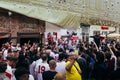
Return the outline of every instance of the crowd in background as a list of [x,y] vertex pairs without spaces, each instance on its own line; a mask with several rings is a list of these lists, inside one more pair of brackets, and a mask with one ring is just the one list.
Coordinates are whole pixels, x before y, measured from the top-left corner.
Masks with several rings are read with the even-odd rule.
[[70,40],[59,39],[56,41],[48,41],[48,44],[43,44],[41,48],[38,44],[39,43],[28,44],[30,43],[24,43],[24,45],[20,45],[18,42],[17,45],[12,45],[11,41],[4,44],[3,45],[1,49],[0,58],[0,80],[120,80],[120,42],[118,42],[115,40],[103,42],[96,43],[96,41],[90,42],[84,41],[84,42],[80,40],[76,41],[71,44],[70,41]]

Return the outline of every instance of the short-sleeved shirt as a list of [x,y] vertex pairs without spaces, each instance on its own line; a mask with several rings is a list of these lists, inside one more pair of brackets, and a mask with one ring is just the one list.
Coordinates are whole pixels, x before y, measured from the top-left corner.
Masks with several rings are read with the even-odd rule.
[[37,76],[38,80],[42,80],[42,73],[45,71],[49,70],[49,66],[47,62],[46,63],[42,63],[42,62],[38,64],[36,64],[35,71],[36,73],[37,71]]
[[[68,71],[66,70],[66,78],[67,80],[82,80],[81,75],[79,74],[78,70],[80,70],[80,68],[78,64],[75,60],[74,65],[72,65],[72,67],[70,71]],[[70,61],[67,61],[66,66],[69,64],[70,64]],[[76,69],[76,68],[78,68]],[[77,70],[77,69],[79,69]],[[75,66],[76,66],[76,67]]]
[[43,75],[43,80],[53,80],[55,75],[58,73],[56,71],[52,72],[54,71],[45,71],[44,73],[43,71],[42,77]]
[[66,62],[64,61],[60,61],[62,62],[57,62],[56,71],[58,72],[65,73],[65,68]]

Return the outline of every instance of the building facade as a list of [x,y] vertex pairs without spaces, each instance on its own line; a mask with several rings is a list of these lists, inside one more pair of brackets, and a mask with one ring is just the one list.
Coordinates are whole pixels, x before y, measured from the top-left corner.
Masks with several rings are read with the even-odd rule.
[[42,43],[43,38],[44,40],[45,25],[45,21],[38,20],[36,19],[30,18],[26,16],[13,12],[3,9],[0,9],[0,41],[1,43],[5,43],[7,41],[12,41],[15,45],[18,42],[22,44],[25,43],[26,43],[30,40],[33,44],[33,42]]

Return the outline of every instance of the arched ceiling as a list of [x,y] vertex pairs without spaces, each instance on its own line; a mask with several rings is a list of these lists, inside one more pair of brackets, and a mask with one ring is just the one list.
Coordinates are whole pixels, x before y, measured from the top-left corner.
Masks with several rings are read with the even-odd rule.
[[34,18],[56,24],[57,25],[68,28],[78,28],[81,22],[82,23],[93,25],[104,25],[108,26],[119,27],[120,25],[120,0],[0,0],[0,7],[6,9],[22,14],[26,16]]

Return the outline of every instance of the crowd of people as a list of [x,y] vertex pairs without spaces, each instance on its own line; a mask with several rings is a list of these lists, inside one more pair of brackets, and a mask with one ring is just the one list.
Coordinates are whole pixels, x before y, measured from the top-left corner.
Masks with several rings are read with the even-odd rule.
[[118,42],[114,40],[110,42],[108,41],[104,42],[100,42],[99,46],[96,42],[90,42],[84,41],[84,42],[80,40],[77,42],[76,40],[75,42],[71,44],[69,40],[59,39],[57,41],[53,41],[47,44],[43,44],[41,48],[37,43],[30,44],[26,43],[23,44],[25,45],[20,45],[18,42],[17,45],[12,45],[12,43],[7,42],[2,46],[0,54],[0,80],[120,80],[120,42]]

